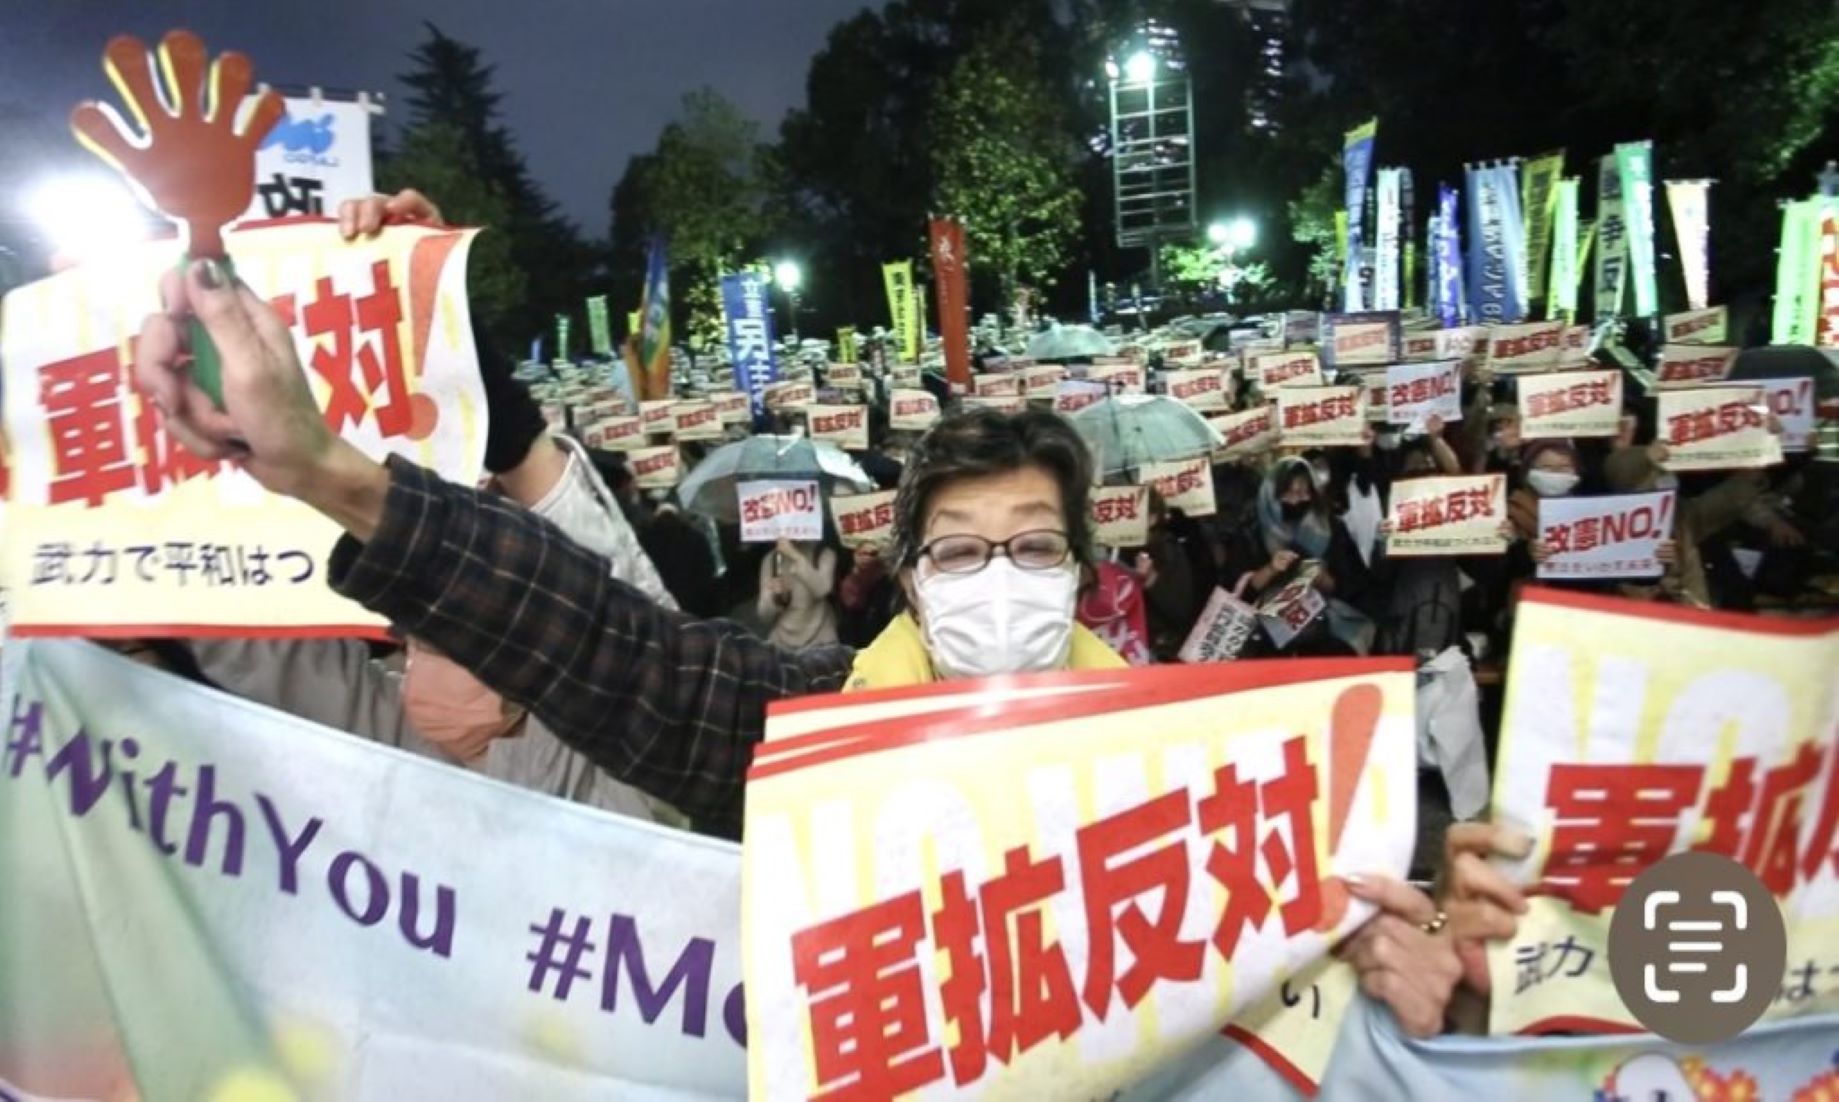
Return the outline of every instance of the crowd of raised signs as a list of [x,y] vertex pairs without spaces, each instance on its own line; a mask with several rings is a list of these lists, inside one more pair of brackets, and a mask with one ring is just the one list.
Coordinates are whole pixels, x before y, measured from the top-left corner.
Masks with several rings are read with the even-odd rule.
[[[1529,582],[1695,606],[1794,613],[1839,603],[1835,525],[1817,463],[1817,382],[1832,367],[1812,349],[1741,349],[1725,342],[1729,319],[1720,307],[1666,318],[1655,333],[1544,322],[1442,329],[1397,313],[1277,315],[1244,321],[1192,319],[1149,331],[1106,331],[1111,353],[1042,363],[1004,352],[1030,335],[980,326],[971,385],[953,385],[941,367],[902,361],[895,341],[879,333],[861,339],[862,363],[835,363],[832,346],[785,347],[759,419],[723,365],[676,364],[677,399],[632,403],[595,368],[525,366],[547,417],[593,450],[649,543],[656,527],[701,527],[711,553],[655,560],[680,603],[700,613],[731,615],[778,642],[868,644],[895,612],[893,566],[882,558],[903,455],[922,431],[952,408],[1048,406],[1084,425],[1105,401],[1143,428],[1141,457],[1097,457],[1105,484],[1093,493],[1094,526],[1105,554],[1081,596],[1078,618],[1133,664],[1356,654],[1408,655],[1466,669],[1485,689],[1501,677],[1518,588]],[[745,545],[738,528],[679,513],[671,490],[710,449],[758,430],[829,441],[858,459],[880,492],[840,486],[828,495],[823,541]],[[1180,405],[1214,431],[1185,452],[1163,438]]]

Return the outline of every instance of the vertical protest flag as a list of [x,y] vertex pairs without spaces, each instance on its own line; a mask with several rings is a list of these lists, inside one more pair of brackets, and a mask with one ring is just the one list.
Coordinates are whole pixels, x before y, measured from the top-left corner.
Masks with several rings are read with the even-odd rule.
[[1615,154],[1622,195],[1627,235],[1629,263],[1633,277],[1635,315],[1644,317],[1653,316],[1658,310],[1653,208],[1652,145],[1650,141],[1617,144]]
[[1376,255],[1373,284],[1373,308],[1377,310],[1400,309],[1400,230],[1401,178],[1399,169],[1380,168],[1376,178]]
[[1405,308],[1418,307],[1420,303],[1416,281],[1418,249],[1414,231],[1415,205],[1414,177],[1409,167],[1396,170],[1399,174],[1400,216],[1402,247],[1401,263],[1402,267],[1401,305]]
[[1468,287],[1473,314],[1478,323],[1501,324],[1510,321],[1510,279],[1507,249],[1507,217],[1501,188],[1503,180],[1493,165],[1467,169],[1467,187],[1472,200],[1469,206],[1470,238],[1468,245]]
[[612,355],[612,346],[608,310],[608,301],[606,295],[590,296],[586,301],[586,306],[590,329],[591,347],[594,355],[603,357]]
[[557,341],[556,359],[566,360],[569,358],[570,340],[572,320],[567,313],[558,313],[554,314]]
[[1689,180],[1685,181],[1665,181],[1665,189],[1677,240],[1689,308],[1693,310],[1705,309],[1709,302],[1708,269],[1708,238],[1709,228],[1708,193],[1713,180]]
[[1577,306],[1579,255],[1578,199],[1581,181],[1574,177],[1556,181],[1553,191],[1553,217],[1550,238],[1550,264],[1545,317],[1569,319],[1576,314]]
[[891,331],[899,343],[901,359],[905,362],[917,362],[921,352],[920,332],[911,261],[883,263],[883,273],[891,320]]
[[937,299],[939,327],[949,378],[955,389],[968,389],[971,384],[968,310],[967,261],[964,227],[957,218],[934,218],[930,222],[930,246]]
[[1436,245],[1438,284],[1437,296],[1440,319],[1444,328],[1454,328],[1461,325],[1466,312],[1459,204],[1460,191],[1439,184],[1438,240]]
[[1345,215],[1348,224],[1345,239],[1343,277],[1343,309],[1352,312],[1366,310],[1361,273],[1362,256],[1365,239],[1363,230],[1368,178],[1371,171],[1377,124],[1377,119],[1372,119],[1345,133],[1343,152]]
[[641,323],[636,349],[638,371],[634,375],[635,388],[641,400],[662,400],[671,394],[670,349],[672,340],[671,311],[666,246],[663,236],[653,236],[649,244],[646,282],[640,309]]
[[1815,343],[1822,348],[1839,347],[1839,219],[1831,209],[1822,210],[1819,223],[1820,233],[1819,267],[1816,294],[1818,320]]
[[1517,161],[1495,166],[1492,171],[1495,177],[1495,193],[1500,204],[1500,233],[1506,283],[1505,320],[1511,323],[1524,320],[1530,312],[1527,243],[1524,229],[1519,180],[1519,167]]
[[1817,311],[1819,220],[1820,199],[1787,202],[1782,208],[1782,230],[1777,256],[1777,279],[1770,341],[1776,344],[1812,344],[1814,339],[1814,320]]
[[1527,244],[1527,294],[1530,299],[1543,300],[1547,298],[1548,276],[1548,258],[1551,254],[1558,188],[1563,169],[1564,151],[1560,150],[1531,158],[1526,165],[1521,184],[1521,200],[1524,238]]
[[766,390],[777,378],[773,349],[773,334],[765,278],[756,273],[740,273],[724,276],[722,280],[723,305],[727,323],[729,348],[735,387],[747,393],[756,418],[764,414]]
[[853,327],[842,327],[837,330],[837,360],[842,363],[851,364],[859,362],[858,341],[857,330]]
[[1620,314],[1628,268],[1628,243],[1622,184],[1615,154],[1600,158],[1598,178],[1597,235],[1593,277],[1594,297],[1594,320],[1600,323]]

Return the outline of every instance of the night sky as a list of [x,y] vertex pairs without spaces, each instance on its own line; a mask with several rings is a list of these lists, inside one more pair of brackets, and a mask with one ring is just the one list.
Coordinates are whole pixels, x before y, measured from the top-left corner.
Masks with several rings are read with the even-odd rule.
[[[100,67],[102,46],[112,34],[129,32],[151,42],[178,25],[200,34],[213,54],[232,47],[251,56],[259,79],[278,84],[381,91],[398,100],[404,93],[394,78],[409,66],[405,55],[424,38],[423,20],[481,51],[495,67],[503,117],[538,182],[592,238],[607,234],[607,197],[631,155],[649,150],[683,93],[707,83],[761,122],[769,137],[788,108],[802,103],[808,63],[834,24],[868,5],[867,0],[258,0],[0,0],[0,109],[21,109],[60,122],[77,100],[116,95]],[[397,103],[386,127],[406,109]]]

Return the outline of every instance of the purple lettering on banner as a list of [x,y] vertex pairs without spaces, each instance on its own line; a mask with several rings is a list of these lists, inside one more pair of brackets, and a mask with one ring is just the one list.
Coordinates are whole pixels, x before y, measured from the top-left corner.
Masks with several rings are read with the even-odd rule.
[[278,888],[286,894],[298,894],[298,862],[323,825],[323,821],[317,817],[310,818],[298,836],[291,839],[274,804],[264,793],[256,792],[256,799],[276,848],[278,856]]
[[77,735],[48,759],[46,766],[47,782],[55,780],[60,773],[70,772],[69,806],[72,817],[82,817],[89,812],[107,789],[112,779],[112,770],[109,763],[110,747],[108,740],[100,740],[100,755],[92,755],[91,739],[86,731],[79,727]]
[[712,940],[693,937],[657,989],[651,986],[636,925],[631,917],[615,913],[610,918],[601,1007],[604,1011],[615,1012],[620,974],[629,971],[641,1015],[648,1025],[656,1022],[679,987],[686,986],[682,1032],[699,1038],[705,1035],[709,986],[715,946]]
[[178,852],[177,843],[167,837],[166,829],[171,802],[174,798],[188,795],[190,790],[177,783],[177,764],[169,761],[155,774],[144,782],[150,792],[149,809],[149,835],[156,848],[167,856]]
[[747,1042],[747,1028],[744,995],[744,984],[737,984],[731,991],[725,1001],[723,1011],[724,1023],[732,1039],[744,1049]]
[[[384,917],[388,910],[389,898],[386,881],[380,869],[368,859],[353,851],[343,851],[332,860],[328,873],[328,885],[340,909],[356,922],[366,927],[374,925]],[[361,865],[364,871],[368,890],[365,908],[361,914],[353,908],[347,890],[350,869],[355,865]]]
[[231,800],[218,801],[215,796],[215,766],[199,766],[190,825],[184,859],[189,864],[202,867],[208,850],[212,823],[222,814],[229,825],[221,870],[224,875],[240,877],[242,869],[245,825],[242,811]]
[[23,770],[27,758],[35,755],[42,756],[42,703],[36,701],[28,702],[22,697],[15,697],[4,759],[0,761],[10,777],[17,778]]
[[420,880],[414,873],[405,872],[401,874],[400,887],[399,930],[411,946],[424,950],[431,949],[438,957],[451,958],[456,905],[453,888],[439,884],[435,886],[435,919],[433,932],[424,938],[417,931],[417,921],[420,909]]
[[117,745],[124,763],[120,773],[122,792],[127,806],[130,828],[139,833],[143,828],[135,786],[136,777],[132,770],[125,767],[125,761],[133,761],[138,758],[140,750],[139,742],[131,737],[125,737]]

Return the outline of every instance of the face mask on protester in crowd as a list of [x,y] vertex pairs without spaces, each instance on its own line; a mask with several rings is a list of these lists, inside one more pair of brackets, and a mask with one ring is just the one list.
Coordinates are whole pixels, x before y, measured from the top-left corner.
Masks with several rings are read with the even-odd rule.
[[1332,472],[1327,466],[1311,464],[1310,473],[1313,484],[1318,491],[1324,491],[1328,488],[1332,478]]
[[1579,482],[1579,476],[1574,472],[1544,469],[1534,469],[1527,473],[1528,486],[1540,497],[1561,497],[1569,494]]
[[919,578],[916,585],[927,647],[936,668],[947,677],[959,678],[1048,671],[1062,668],[1068,659],[1078,584],[1078,571],[1066,562],[1044,569],[1024,568],[1007,555],[997,554],[981,569],[964,574],[935,569]]
[[1671,472],[1663,472],[1655,478],[1653,487],[1654,491],[1677,491],[1679,487],[1679,480],[1677,475]]

